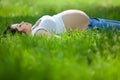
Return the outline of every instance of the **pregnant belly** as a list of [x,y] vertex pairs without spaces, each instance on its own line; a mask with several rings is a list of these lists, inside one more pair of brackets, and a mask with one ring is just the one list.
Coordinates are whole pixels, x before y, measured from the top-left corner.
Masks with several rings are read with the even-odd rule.
[[76,10],[71,10],[73,11],[69,10],[71,11],[66,11],[60,14],[62,14],[62,17],[64,24],[65,25],[67,30],[74,29],[82,30],[86,30],[88,26],[89,22],[89,17],[84,13],[80,11]]

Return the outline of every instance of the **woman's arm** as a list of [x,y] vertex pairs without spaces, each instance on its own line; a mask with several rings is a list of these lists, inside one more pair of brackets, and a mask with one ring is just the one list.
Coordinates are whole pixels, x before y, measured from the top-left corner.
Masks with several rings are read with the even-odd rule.
[[38,20],[37,21],[33,26],[33,29],[39,25],[41,21],[41,19],[40,19]]
[[35,34],[35,35],[46,36],[51,36],[51,34],[47,31],[43,29],[38,30]]
[[55,37],[60,39],[61,37],[57,35],[52,35],[47,31],[43,29],[38,30],[35,34],[35,35],[42,36],[47,36],[48,38]]

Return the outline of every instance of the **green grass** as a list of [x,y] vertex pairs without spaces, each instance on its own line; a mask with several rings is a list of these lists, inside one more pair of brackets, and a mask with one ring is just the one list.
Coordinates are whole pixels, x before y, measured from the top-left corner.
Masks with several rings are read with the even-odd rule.
[[[113,31],[99,30],[93,29],[95,30],[89,30],[85,32],[82,32],[74,31],[69,34],[64,34],[60,36],[63,38],[59,39],[54,37],[50,38],[37,36],[33,37],[29,36],[23,36],[16,34],[15,36],[11,36],[8,34],[6,38],[0,38],[0,80],[120,80],[120,69],[119,71],[120,65],[120,31]],[[30,22],[34,24],[36,20],[40,17],[45,14],[49,14],[52,15],[61,11],[68,9],[79,9],[83,10],[91,17],[98,17],[103,18],[120,20],[120,5],[120,1],[116,0],[99,0],[99,2],[95,0],[83,0],[85,1],[79,0],[44,0],[18,0],[20,1],[12,0],[0,0],[0,35],[5,28],[5,27],[13,23],[18,23],[22,21],[26,21]]]

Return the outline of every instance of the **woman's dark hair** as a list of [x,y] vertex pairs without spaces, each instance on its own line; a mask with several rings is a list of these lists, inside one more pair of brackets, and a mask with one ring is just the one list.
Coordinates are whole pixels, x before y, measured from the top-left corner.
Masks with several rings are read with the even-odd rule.
[[20,32],[16,29],[12,29],[11,26],[8,26],[4,31],[2,35],[4,38],[6,36],[8,32],[13,35],[17,32],[21,34],[23,32]]

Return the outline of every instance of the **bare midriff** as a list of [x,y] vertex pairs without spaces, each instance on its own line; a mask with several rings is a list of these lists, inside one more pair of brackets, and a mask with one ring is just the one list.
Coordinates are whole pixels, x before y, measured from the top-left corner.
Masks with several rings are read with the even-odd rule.
[[62,12],[57,15],[61,15],[65,26],[67,30],[67,31],[71,29],[75,30],[74,29],[82,30],[86,30],[88,26],[89,22],[89,17],[87,16],[88,15],[83,12],[78,10],[69,10]]

